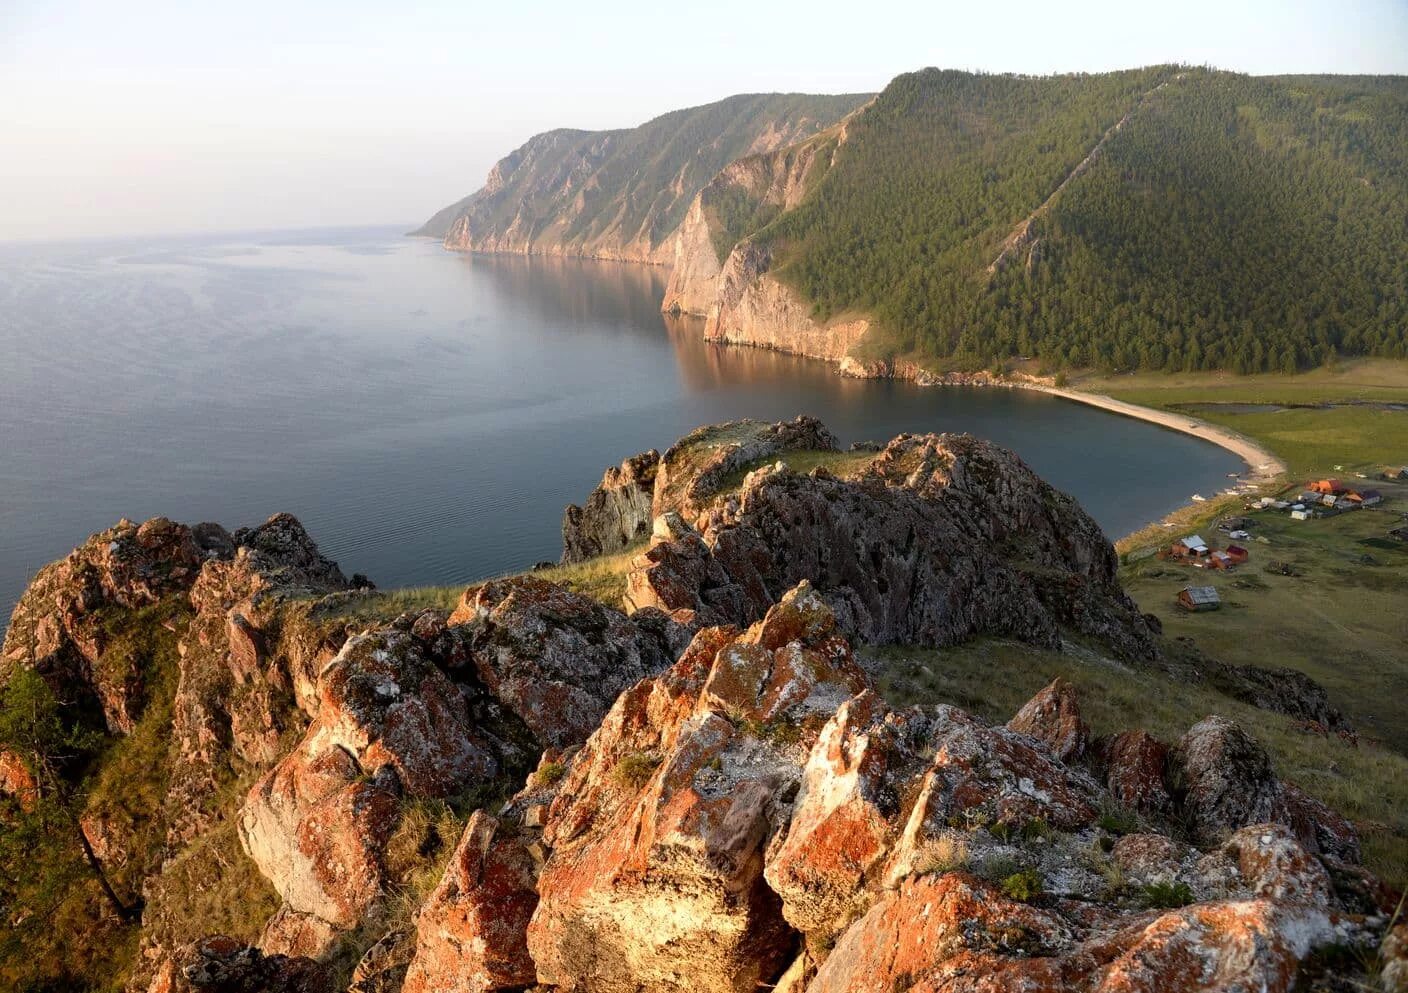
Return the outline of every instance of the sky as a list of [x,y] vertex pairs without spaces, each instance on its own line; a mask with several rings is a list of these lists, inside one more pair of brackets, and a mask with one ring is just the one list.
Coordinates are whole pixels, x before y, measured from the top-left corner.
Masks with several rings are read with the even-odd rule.
[[1408,0],[1181,0],[1177,2],[950,2],[719,0],[702,3],[499,0],[432,3],[343,0],[0,0],[0,241],[373,224],[413,225],[477,188],[492,163],[535,133],[554,127],[629,127],[664,112],[748,91],[865,92],[879,90],[893,75],[926,66],[1034,73],[1108,70],[1171,61],[1253,72],[1408,73]]

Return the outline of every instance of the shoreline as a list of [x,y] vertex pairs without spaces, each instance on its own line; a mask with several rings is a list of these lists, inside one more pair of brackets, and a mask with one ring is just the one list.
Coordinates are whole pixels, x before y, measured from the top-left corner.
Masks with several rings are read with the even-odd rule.
[[1259,483],[1270,483],[1290,473],[1286,463],[1255,441],[1230,429],[1194,417],[1122,401],[1109,396],[1034,383],[1015,383],[1016,386],[1080,403],[1123,416],[1148,422],[1207,441],[1232,452],[1242,459],[1250,470],[1250,480]]

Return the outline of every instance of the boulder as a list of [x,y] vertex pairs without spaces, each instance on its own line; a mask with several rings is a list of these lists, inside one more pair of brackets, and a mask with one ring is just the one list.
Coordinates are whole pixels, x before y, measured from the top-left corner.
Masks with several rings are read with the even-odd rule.
[[442,798],[497,774],[506,745],[472,718],[465,690],[450,681],[411,634],[391,628],[350,639],[319,679],[319,715],[296,748],[250,789],[240,814],[239,831],[244,848],[293,911],[313,915],[340,929],[352,928],[381,896],[384,879],[382,852],[398,819],[401,797]]
[[1007,724],[1008,729],[1028,735],[1043,743],[1053,756],[1063,762],[1069,762],[1083,758],[1089,744],[1090,730],[1081,717],[1077,693],[1074,687],[1058,676],[1028,702]]
[[619,693],[640,679],[660,672],[673,661],[668,636],[657,626],[639,622],[566,588],[528,575],[470,587],[448,621],[457,628],[468,663],[487,690],[519,717],[543,746],[556,747],[579,744],[595,729]]
[[1244,827],[1233,833],[1224,847],[1226,853],[1235,858],[1244,883],[1256,896],[1283,902],[1302,903],[1328,907],[1333,896],[1329,875],[1321,862],[1303,848],[1290,830],[1280,824],[1262,824]]
[[454,989],[485,991],[519,989],[535,982],[536,972],[526,944],[526,929],[538,902],[534,863],[521,842],[512,833],[501,831],[499,822],[481,811],[473,814],[440,882],[417,914],[415,951],[405,977],[402,993],[434,993]]
[[1184,813],[1197,837],[1207,843],[1215,843],[1240,827],[1272,820],[1281,804],[1281,789],[1268,755],[1259,743],[1237,724],[1225,718],[1213,716],[1193,726],[1180,741],[1174,762],[1181,793],[1179,799]]
[[1143,730],[1124,731],[1101,740],[1095,749],[1099,766],[1103,768],[1105,783],[1111,797],[1120,806],[1147,816],[1166,816],[1173,811],[1173,799],[1168,790],[1165,777],[1169,756],[1169,747]]
[[843,933],[807,988],[807,993],[900,993],[945,990],[1004,990],[1057,991],[1064,988],[1061,968],[1053,953],[1072,944],[1072,930],[1058,915],[1007,899],[995,887],[968,874],[956,873],[907,879],[895,890],[883,894],[868,912]]

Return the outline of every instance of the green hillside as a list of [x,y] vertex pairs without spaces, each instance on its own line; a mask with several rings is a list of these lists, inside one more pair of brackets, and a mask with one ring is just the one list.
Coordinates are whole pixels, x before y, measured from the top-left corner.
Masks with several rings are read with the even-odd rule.
[[[899,76],[852,124],[834,164],[799,207],[748,233],[772,248],[775,272],[813,303],[816,317],[859,311],[877,319],[869,348],[948,366],[980,367],[1014,356],[1036,356],[1050,365],[1106,368],[1284,370],[1318,364],[1338,355],[1408,356],[1408,77],[1253,77],[1181,67],[1157,67],[1109,74],[1044,77],[1001,76],[930,70]],[[1006,242],[1025,220],[1031,227],[994,268]]]

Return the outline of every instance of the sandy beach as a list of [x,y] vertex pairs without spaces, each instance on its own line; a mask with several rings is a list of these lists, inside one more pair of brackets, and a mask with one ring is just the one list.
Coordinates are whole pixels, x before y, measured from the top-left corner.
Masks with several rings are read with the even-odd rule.
[[1235,453],[1246,463],[1250,470],[1250,479],[1258,483],[1269,482],[1288,473],[1288,466],[1270,451],[1250,439],[1231,430],[1187,415],[1150,408],[1118,400],[1109,396],[1059,388],[1033,383],[1023,383],[1024,387],[1122,415],[1149,422],[1203,439]]

